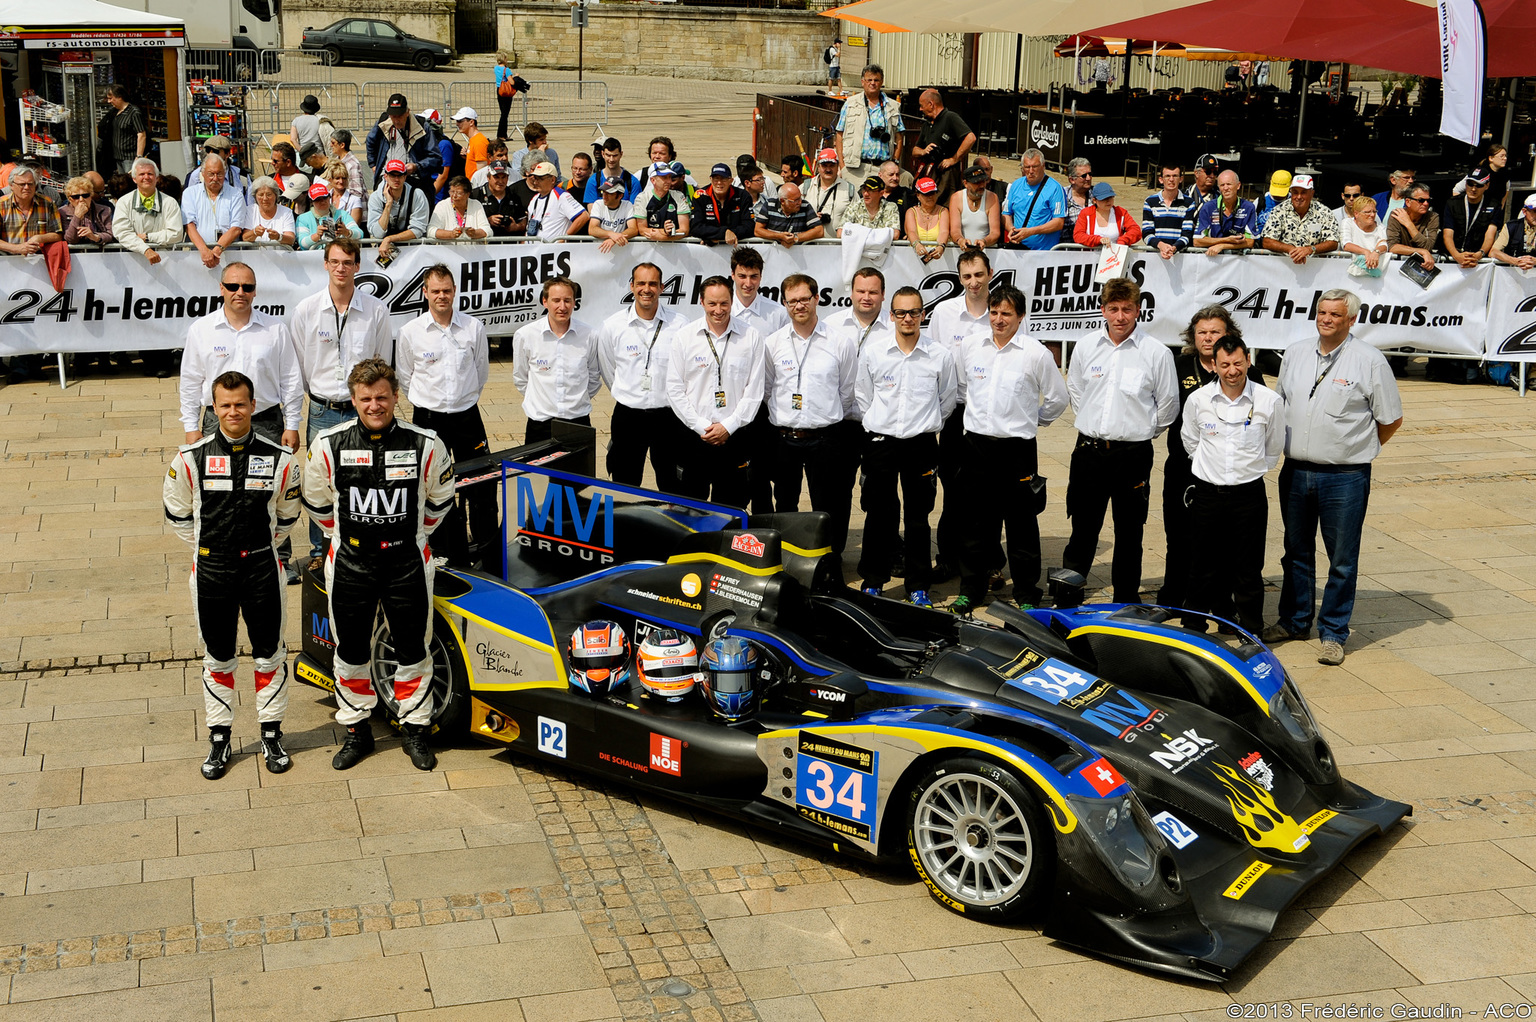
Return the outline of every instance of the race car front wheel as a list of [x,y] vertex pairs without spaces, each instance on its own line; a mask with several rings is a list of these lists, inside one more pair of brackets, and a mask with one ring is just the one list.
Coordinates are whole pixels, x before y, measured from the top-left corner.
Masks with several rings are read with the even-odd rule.
[[1017,917],[1034,906],[1054,865],[1054,850],[1036,798],[1016,776],[1001,765],[979,758],[963,757],[943,761],[919,778],[912,790],[907,829],[909,857],[929,890],[944,906],[962,914],[999,921]]
[[[466,714],[469,702],[467,675],[458,643],[451,626],[441,614],[434,614],[432,639],[429,645],[434,667],[431,681],[432,717],[431,722],[435,734],[444,736],[456,733]],[[398,662],[388,624],[381,613],[376,624],[373,638],[372,681],[381,706],[392,726],[399,728],[398,704],[394,698],[393,679]]]

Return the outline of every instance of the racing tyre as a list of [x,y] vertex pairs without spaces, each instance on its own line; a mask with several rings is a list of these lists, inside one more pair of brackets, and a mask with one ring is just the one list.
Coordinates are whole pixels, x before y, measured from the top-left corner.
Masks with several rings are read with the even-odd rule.
[[427,72],[434,69],[436,62],[434,55],[426,51],[418,51],[413,58],[413,65],[419,71]]
[[1054,846],[1036,797],[1011,771],[991,761],[973,757],[961,757],[942,762],[919,778],[911,791],[907,830],[908,852],[915,869],[936,899],[955,912],[991,921],[1012,920],[1038,905],[1054,866]]
[[[430,647],[433,663],[431,686],[433,708],[431,725],[434,735],[446,737],[458,733],[467,713],[469,702],[467,672],[458,643],[451,626],[441,614],[434,614],[433,633]],[[393,727],[399,731],[398,706],[393,695],[393,675],[398,663],[388,625],[381,613],[375,626],[372,647],[372,682],[379,699],[379,705]]]
[[328,46],[322,49],[322,64],[329,66],[340,66],[343,62],[343,57],[342,52],[338,46]]

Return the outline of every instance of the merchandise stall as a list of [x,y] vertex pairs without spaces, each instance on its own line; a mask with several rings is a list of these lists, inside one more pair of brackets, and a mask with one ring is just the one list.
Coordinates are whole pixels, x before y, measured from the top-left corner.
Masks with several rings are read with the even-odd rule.
[[184,144],[186,88],[183,56],[185,29],[181,19],[121,8],[92,0],[52,0],[47,4],[0,0],[0,102],[4,111],[0,131],[14,153],[43,165],[54,185],[91,169],[101,170],[98,128],[112,111],[106,99],[106,87],[119,82],[128,89],[130,102],[142,110],[147,124],[151,154],[168,174],[184,174],[188,163]]

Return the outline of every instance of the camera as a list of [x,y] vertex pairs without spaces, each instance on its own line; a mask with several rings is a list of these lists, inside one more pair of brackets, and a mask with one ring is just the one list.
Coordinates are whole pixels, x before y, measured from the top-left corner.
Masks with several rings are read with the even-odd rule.
[[887,127],[872,127],[868,129],[868,136],[875,141],[882,143],[888,143],[891,139],[891,133]]

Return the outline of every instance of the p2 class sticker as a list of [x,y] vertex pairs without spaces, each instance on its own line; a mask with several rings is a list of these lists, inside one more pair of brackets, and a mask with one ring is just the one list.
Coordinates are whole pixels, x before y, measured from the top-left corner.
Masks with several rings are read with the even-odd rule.
[[567,728],[564,722],[540,716],[537,721],[537,746],[539,751],[562,759],[567,757]]
[[1182,849],[1197,840],[1198,834],[1187,826],[1170,812],[1164,811],[1152,817],[1155,826],[1175,848]]
[[[797,811],[807,820],[839,834],[865,841],[872,840],[878,805],[879,752],[860,750],[860,757],[840,757],[841,762],[824,759],[801,751],[797,753],[795,776],[795,803]],[[861,762],[856,767],[849,762]]]

